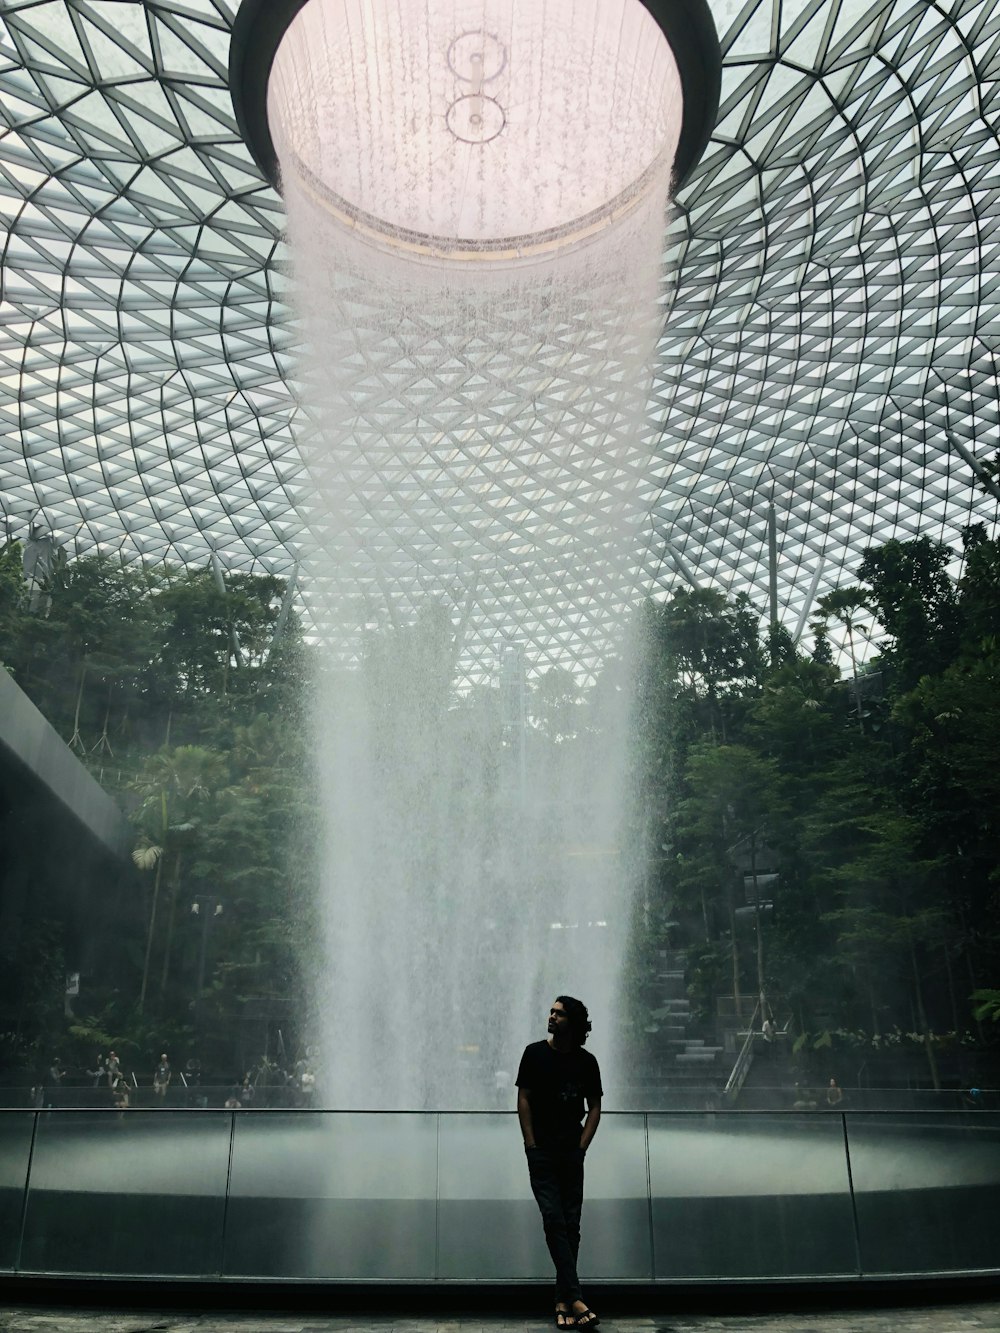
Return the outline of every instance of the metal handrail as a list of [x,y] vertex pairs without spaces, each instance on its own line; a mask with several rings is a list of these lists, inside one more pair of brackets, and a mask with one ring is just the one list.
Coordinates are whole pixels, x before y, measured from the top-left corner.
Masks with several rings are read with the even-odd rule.
[[753,1041],[756,1034],[755,1025],[760,1008],[760,1001],[758,1000],[749,1024],[747,1035],[724,1089],[724,1096],[729,1097],[735,1097],[742,1087],[753,1061]]

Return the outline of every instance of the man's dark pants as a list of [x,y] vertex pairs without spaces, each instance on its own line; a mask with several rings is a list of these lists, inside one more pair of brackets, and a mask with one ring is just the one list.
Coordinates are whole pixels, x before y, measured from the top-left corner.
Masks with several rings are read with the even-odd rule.
[[542,1217],[547,1245],[555,1267],[557,1300],[569,1304],[581,1298],[577,1267],[584,1180],[584,1153],[578,1146],[545,1144],[526,1149],[531,1186]]

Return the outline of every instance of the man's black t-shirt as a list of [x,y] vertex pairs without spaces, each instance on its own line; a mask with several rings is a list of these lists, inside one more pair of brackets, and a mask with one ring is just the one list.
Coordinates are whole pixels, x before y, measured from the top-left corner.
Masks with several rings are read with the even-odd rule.
[[516,1080],[517,1086],[528,1091],[535,1139],[538,1144],[578,1143],[585,1111],[585,1101],[590,1102],[603,1096],[598,1061],[581,1046],[565,1053],[557,1051],[544,1040],[527,1045],[522,1056]]

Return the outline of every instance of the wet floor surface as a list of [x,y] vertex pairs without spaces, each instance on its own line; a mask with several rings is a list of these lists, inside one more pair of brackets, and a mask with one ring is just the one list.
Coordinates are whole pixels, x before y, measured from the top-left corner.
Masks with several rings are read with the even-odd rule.
[[[428,1313],[415,1318],[402,1315],[324,1315],[320,1313],[172,1312],[25,1307],[0,1307],[0,1333],[549,1333],[551,1324],[519,1315],[486,1317],[481,1313],[437,1318]],[[638,1316],[616,1319],[606,1313],[600,1326],[604,1333],[821,1333],[952,1333],[1000,1333],[1000,1304],[1000,1300],[954,1305],[911,1305],[899,1308],[822,1310],[814,1307],[802,1312],[705,1314]]]

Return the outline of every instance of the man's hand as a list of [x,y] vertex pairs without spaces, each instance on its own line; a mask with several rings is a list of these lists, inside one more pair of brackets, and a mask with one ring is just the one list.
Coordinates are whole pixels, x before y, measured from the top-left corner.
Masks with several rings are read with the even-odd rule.
[[530,1090],[523,1088],[518,1088],[517,1103],[517,1112],[524,1142],[525,1150],[536,1147],[535,1143],[530,1102]]
[[601,1116],[601,1098],[596,1098],[588,1103],[588,1113],[581,1133],[580,1150],[585,1154],[597,1130]]

